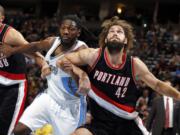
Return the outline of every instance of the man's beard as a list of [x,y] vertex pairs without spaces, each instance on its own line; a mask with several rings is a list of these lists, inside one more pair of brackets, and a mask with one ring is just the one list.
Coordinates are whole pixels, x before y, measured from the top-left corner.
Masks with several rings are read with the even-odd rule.
[[64,51],[65,50],[69,49],[75,44],[76,40],[76,39],[68,41],[66,41],[62,39],[61,38],[61,43]]
[[115,41],[107,41],[109,42],[105,43],[105,48],[106,46],[110,54],[114,54],[119,53],[122,49],[123,47],[124,49],[124,43],[119,42]]

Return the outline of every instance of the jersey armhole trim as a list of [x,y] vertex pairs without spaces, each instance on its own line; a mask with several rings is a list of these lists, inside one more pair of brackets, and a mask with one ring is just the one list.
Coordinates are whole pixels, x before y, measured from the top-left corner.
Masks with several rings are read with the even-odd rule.
[[98,52],[98,56],[92,65],[93,66],[88,66],[88,72],[91,72],[94,68],[98,62],[101,56],[102,48],[99,48]]
[[131,70],[133,79],[135,84],[137,84],[136,76],[135,75],[134,63],[134,59],[131,55]]
[[2,26],[0,28],[0,34],[3,32],[5,25],[6,24],[2,24]]
[[2,41],[4,43],[5,38],[7,34],[11,28],[12,27],[8,27],[3,36]]

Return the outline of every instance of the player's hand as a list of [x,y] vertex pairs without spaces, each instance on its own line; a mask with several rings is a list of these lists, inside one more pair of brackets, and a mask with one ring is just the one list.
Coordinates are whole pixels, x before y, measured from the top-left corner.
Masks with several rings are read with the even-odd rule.
[[81,77],[83,78],[79,78],[79,86],[78,93],[85,95],[87,95],[89,91],[91,88],[91,86],[90,81],[88,77]]
[[51,73],[51,70],[49,65],[47,64],[46,64],[42,66],[41,71],[41,76],[43,79]]
[[56,65],[58,67],[62,69],[63,69],[63,61],[64,60],[61,59],[57,60]]
[[71,74],[73,71],[73,64],[67,60],[61,60],[63,61],[59,62],[59,66],[57,67],[59,67],[64,71],[67,73]]
[[0,43],[1,44],[0,47],[0,59],[2,59],[7,58],[13,54],[14,48],[9,45],[2,43]]

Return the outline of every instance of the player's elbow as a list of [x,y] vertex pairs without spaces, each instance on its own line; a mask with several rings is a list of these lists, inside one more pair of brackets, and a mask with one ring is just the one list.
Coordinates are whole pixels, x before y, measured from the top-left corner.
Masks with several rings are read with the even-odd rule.
[[13,135],[24,135],[26,134],[22,132],[22,131],[15,127],[13,131]]
[[13,133],[13,135],[26,135],[31,133],[31,130],[26,126],[24,124],[18,123],[18,125],[14,128]]
[[24,135],[21,133],[16,129],[13,130],[13,135]]

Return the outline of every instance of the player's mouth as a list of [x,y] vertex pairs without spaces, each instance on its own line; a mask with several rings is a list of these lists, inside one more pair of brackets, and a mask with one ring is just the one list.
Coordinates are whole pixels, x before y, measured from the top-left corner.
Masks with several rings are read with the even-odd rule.
[[64,41],[71,40],[67,37],[62,37],[62,40],[66,40]]

